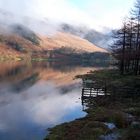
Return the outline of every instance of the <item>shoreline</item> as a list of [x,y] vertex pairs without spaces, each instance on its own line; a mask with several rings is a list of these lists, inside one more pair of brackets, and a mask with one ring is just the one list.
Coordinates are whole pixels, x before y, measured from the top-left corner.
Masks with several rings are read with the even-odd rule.
[[[82,75],[77,76],[77,78],[94,80],[97,83],[101,86],[105,81],[107,88],[111,91],[111,95],[109,96],[97,96],[96,98],[92,99],[90,98],[86,100],[86,105],[87,109],[84,111],[88,113],[87,114],[84,118],[77,119],[73,121],[68,123],[64,123],[48,130],[50,131],[49,135],[43,140],[72,140],[70,139],[77,140],[106,140],[108,137],[108,140],[139,140],[140,138],[140,105],[139,100],[140,102],[140,97],[136,93],[140,91],[140,76],[136,76],[130,75],[121,76],[117,70],[102,70],[98,71],[92,72]],[[133,92],[131,95],[126,87],[130,87]],[[124,90],[121,92],[122,86]]]

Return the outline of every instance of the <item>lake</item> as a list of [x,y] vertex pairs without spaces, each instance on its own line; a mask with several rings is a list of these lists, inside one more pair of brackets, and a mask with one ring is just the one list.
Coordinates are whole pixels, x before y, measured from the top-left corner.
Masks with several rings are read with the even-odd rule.
[[35,63],[27,62],[5,62],[0,64],[0,140],[41,140],[48,134],[47,128],[50,128],[58,124],[71,121],[77,118],[83,117],[87,114],[82,111],[81,98],[81,81],[77,79],[74,80],[74,77],[79,74],[84,74],[91,70],[96,70],[102,67],[95,65],[86,66],[82,65],[73,65],[65,64],[57,62],[33,62]]

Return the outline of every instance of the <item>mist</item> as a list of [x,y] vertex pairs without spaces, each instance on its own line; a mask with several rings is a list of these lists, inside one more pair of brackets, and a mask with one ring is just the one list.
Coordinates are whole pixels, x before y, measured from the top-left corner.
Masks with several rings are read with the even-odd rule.
[[0,3],[0,24],[5,26],[3,28],[12,24],[20,24],[30,28],[30,29],[41,34],[49,34],[49,35],[54,33],[60,28],[59,26],[63,23],[71,24],[75,26],[87,26],[88,28],[92,28],[102,32],[104,28],[98,20],[90,15],[91,14],[87,13],[81,9],[80,9],[73,5],[67,0],[59,0],[59,2],[56,0],[21,0],[23,1],[15,0],[1,0]]
[[[117,26],[116,21],[112,21],[112,17],[110,17],[110,13],[108,16],[107,14],[103,15],[102,12],[104,12],[105,8],[106,7],[101,6],[102,3],[94,3],[97,5],[98,4],[100,12],[97,8],[96,8],[96,15],[94,11],[92,15],[92,8],[94,8],[95,10],[95,6],[91,0],[87,0],[89,5],[84,9],[80,8],[75,5],[74,5],[68,0],[59,0],[59,4],[57,0],[21,0],[23,1],[16,0],[1,0],[0,3],[0,33],[2,34],[11,33],[13,29],[12,30],[13,25],[19,25],[24,26],[28,28],[38,34],[43,35],[51,36],[55,34],[59,31],[63,31],[62,28],[63,23],[66,24],[71,25],[75,28],[73,33],[72,34],[83,38],[86,39],[96,45],[100,47],[103,46],[105,49],[108,45],[109,39],[108,35],[112,28]],[[92,34],[88,35],[88,39],[86,36],[92,29],[96,31],[101,32],[101,37],[102,37],[99,41],[98,36],[94,38],[93,38]],[[124,15],[126,10],[125,9],[124,14],[122,14],[122,11],[115,11],[116,19],[118,21],[117,17],[121,13],[121,15]],[[107,33],[107,39],[103,39],[104,35],[102,35],[102,33],[106,35]],[[100,18],[97,18],[97,14],[98,14]],[[129,3],[132,4],[133,0]],[[77,27],[77,31],[75,30]],[[100,9],[102,8],[103,10]],[[102,19],[103,21],[100,20]]]

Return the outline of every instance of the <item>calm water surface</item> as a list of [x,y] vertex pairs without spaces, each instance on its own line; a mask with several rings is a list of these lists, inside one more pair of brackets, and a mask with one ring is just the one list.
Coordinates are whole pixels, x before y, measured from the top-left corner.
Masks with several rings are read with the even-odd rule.
[[6,62],[4,63],[0,63],[0,140],[41,140],[45,137],[47,133],[47,129],[61,123],[70,121],[75,119],[87,115],[82,111],[81,98],[80,100],[81,94],[81,85],[79,80],[74,80],[75,75],[79,74],[83,74],[91,70],[98,69],[94,67],[70,66],[66,66],[52,63],[23,63],[19,62],[15,63],[11,62]]

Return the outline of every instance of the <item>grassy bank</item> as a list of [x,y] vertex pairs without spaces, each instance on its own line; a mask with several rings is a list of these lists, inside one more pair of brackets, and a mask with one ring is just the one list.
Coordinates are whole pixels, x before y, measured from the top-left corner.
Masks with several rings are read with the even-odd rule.
[[5,57],[1,56],[0,57],[0,62],[7,61],[19,61],[23,60],[23,57],[19,57],[7,56],[8,57],[4,56]]
[[[103,140],[108,137],[112,134],[118,138],[116,139],[123,140],[139,140],[140,138],[140,82],[140,76],[126,75],[121,76],[117,70],[99,70],[101,71],[89,72],[88,74],[76,76],[79,78],[84,79],[82,80],[89,79],[95,81],[95,84],[98,84],[98,86],[106,86],[107,90],[109,90],[110,94],[109,96],[100,96],[93,99],[93,98],[86,99],[86,108],[87,116],[84,118],[78,119],[69,123],[66,123],[62,124],[50,129],[50,133],[45,140]],[[106,124],[110,124],[114,126],[113,128],[108,128],[110,127]]]

